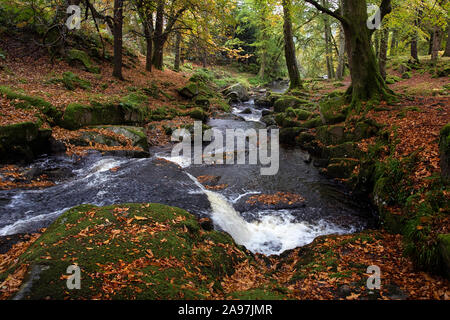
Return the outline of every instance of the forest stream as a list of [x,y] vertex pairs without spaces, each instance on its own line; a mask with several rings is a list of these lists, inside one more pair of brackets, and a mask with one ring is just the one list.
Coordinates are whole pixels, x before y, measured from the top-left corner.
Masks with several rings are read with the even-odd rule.
[[[61,173],[60,181],[50,188],[27,190],[18,189],[0,191],[0,236],[32,232],[47,226],[66,210],[74,206],[88,203],[100,206],[123,203],[155,202],[180,207],[201,217],[210,217],[216,229],[229,233],[237,243],[254,252],[272,255],[310,243],[318,236],[336,233],[345,234],[361,231],[374,223],[373,212],[364,204],[353,198],[338,184],[322,176],[314,166],[304,161],[308,154],[299,149],[280,147],[280,167],[276,176],[260,176],[260,165],[188,165],[180,158],[171,158],[171,146],[150,148],[151,158],[133,159],[106,156],[94,151],[80,160],[61,156],[41,157],[30,166],[36,170]],[[260,121],[261,113],[251,98],[248,102],[235,104],[232,112],[223,117],[210,119],[208,125],[222,131],[228,128],[258,129],[266,126]],[[259,204],[249,205],[249,198],[255,195],[274,194],[278,192],[299,194],[306,200],[301,205],[281,204],[274,206]],[[216,184],[228,186],[221,190],[206,189],[197,179],[200,175],[216,177]],[[251,112],[243,115],[242,111],[249,108]]]

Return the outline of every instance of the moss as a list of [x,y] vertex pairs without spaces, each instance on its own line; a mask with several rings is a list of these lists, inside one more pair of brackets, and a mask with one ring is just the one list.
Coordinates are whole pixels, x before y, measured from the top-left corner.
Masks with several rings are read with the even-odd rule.
[[309,101],[295,97],[296,96],[282,96],[276,100],[274,104],[274,111],[277,112],[283,112],[290,107],[293,108],[297,108],[303,105],[306,105],[310,103]]
[[74,63],[78,63],[82,65],[86,71],[93,73],[100,73],[100,71],[99,67],[93,66],[87,53],[83,51],[75,49],[72,49],[67,52],[66,60],[67,58],[68,62],[74,64]]
[[0,94],[5,95],[7,99],[14,100],[20,100],[25,102],[23,103],[18,103],[17,101],[13,102],[19,107],[25,108],[34,107],[40,110],[42,113],[48,117],[50,122],[53,123],[58,122],[62,115],[62,112],[50,103],[41,98],[27,95],[14,91],[10,88],[5,86],[0,86]]
[[[236,265],[249,257],[235,245],[230,236],[216,231],[207,231],[201,230],[195,217],[184,210],[159,204],[123,204],[103,207],[98,207],[91,205],[82,205],[69,210],[60,216],[28,250],[20,256],[20,263],[8,270],[7,274],[14,272],[14,268],[25,263],[30,265],[29,271],[38,268],[40,276],[33,279],[31,290],[22,297],[26,299],[43,299],[47,297],[54,299],[89,299],[98,296],[120,299],[203,299],[210,295],[210,284],[214,283],[212,290],[221,291],[220,283],[225,276],[233,273]],[[67,290],[65,276],[67,267],[75,262],[81,268],[81,290]],[[112,285],[125,280],[126,286],[117,285],[109,292],[107,285]]]
[[280,143],[288,144],[291,145],[295,145],[296,141],[296,137],[302,132],[306,129],[299,127],[290,127],[288,128],[282,128],[280,131],[279,135]]
[[345,121],[346,117],[345,110],[345,98],[342,94],[337,96],[329,96],[320,101],[319,106],[320,111],[327,125],[328,124],[334,124],[339,123]]
[[195,97],[199,92],[199,89],[197,83],[191,82],[190,81],[187,85],[180,89],[178,91],[181,96],[185,98],[191,99]]
[[188,112],[188,115],[192,118],[197,120],[206,121],[207,119],[207,114],[200,108],[196,108]]
[[91,88],[91,84],[89,81],[82,79],[73,73],[71,72],[64,72],[62,76],[62,78],[54,78],[50,80],[49,81],[49,82],[54,83],[60,82],[64,85],[66,89],[70,90],[74,90],[77,88],[85,89],[89,89]]
[[204,95],[197,95],[199,96],[195,97],[194,103],[199,106],[201,106],[203,110],[208,111],[210,107],[210,99]]
[[359,161],[354,159],[340,158],[335,158],[330,160],[330,163],[327,168],[327,173],[330,177],[335,178],[345,179],[350,177],[354,169],[359,163]]
[[312,128],[316,128],[323,125],[322,119],[320,117],[317,117],[310,119],[301,124],[302,127],[310,129]]

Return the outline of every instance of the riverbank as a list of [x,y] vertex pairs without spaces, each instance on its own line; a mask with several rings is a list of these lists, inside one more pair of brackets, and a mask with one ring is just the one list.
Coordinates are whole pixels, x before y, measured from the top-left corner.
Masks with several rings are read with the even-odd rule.
[[[95,182],[111,194],[127,191],[125,195],[140,197],[134,201],[144,204],[120,205],[87,211],[83,208],[74,209],[62,215],[59,219],[76,219],[66,229],[55,224],[40,236],[35,234],[29,241],[20,242],[2,257],[1,276],[2,298],[10,298],[17,292],[32,270],[31,264],[59,266],[55,269],[49,268],[47,280],[55,278],[47,291],[47,285],[36,285],[37,291],[30,296],[42,298],[113,298],[116,293],[118,298],[207,298],[272,299],[278,298],[291,299],[418,299],[448,299],[448,282],[441,277],[418,271],[408,258],[403,257],[403,253],[412,242],[408,239],[379,230],[370,230],[349,235],[319,237],[306,247],[287,251],[279,257],[269,257],[251,253],[238,246],[225,234],[201,229],[193,216],[174,208],[175,212],[174,218],[183,217],[188,221],[187,233],[182,225],[166,219],[161,228],[175,227],[175,232],[168,235],[166,230],[154,230],[153,238],[145,240],[145,247],[153,248],[168,245],[173,249],[183,247],[183,237],[188,237],[189,246],[181,253],[183,265],[193,266],[199,260],[191,260],[193,252],[202,256],[200,273],[196,268],[185,271],[178,265],[169,265],[170,249],[163,254],[155,249],[151,254],[140,248],[135,247],[129,248],[125,243],[140,246],[127,238],[136,234],[124,232],[130,228],[136,228],[136,232],[146,227],[146,222],[152,221],[161,214],[160,210],[148,209],[159,205],[145,203],[170,201],[169,205],[184,206],[191,205],[188,210],[198,217],[209,204],[197,188],[192,194],[181,193],[190,182],[179,170],[165,163],[149,163],[143,167],[138,158],[123,166],[120,159],[107,159],[99,164],[94,161],[82,180]],[[223,97],[209,87],[212,80],[216,86],[222,78],[216,79],[217,75],[223,73],[199,69],[195,72],[178,75],[168,70],[161,73],[161,77],[178,77],[171,85],[159,79],[154,86],[146,81],[142,86],[128,86],[135,82],[130,80],[139,72],[125,73],[131,82],[113,82],[109,91],[109,66],[103,66],[97,83],[89,72],[70,67],[61,61],[61,71],[65,68],[82,79],[86,77],[92,80],[94,90],[78,88],[75,95],[61,80],[45,83],[42,77],[28,79],[24,70],[17,78],[16,68],[6,69],[14,73],[4,85],[14,88],[13,92],[17,94],[17,87],[25,91],[20,97],[8,98],[7,92],[2,95],[3,101],[18,103],[38,113],[35,108],[48,104],[32,98],[35,94],[52,102],[52,106],[63,100],[60,108],[56,107],[60,112],[40,113],[38,119],[31,121],[36,124],[32,129],[48,133],[49,126],[52,130],[51,135],[57,141],[54,145],[58,151],[80,156],[93,149],[107,155],[117,155],[118,150],[127,157],[147,152],[145,145],[138,145],[143,131],[150,145],[164,145],[175,128],[184,126],[196,119],[205,121],[207,117],[223,115],[232,110]],[[365,176],[358,173],[352,176],[361,156],[355,149],[353,138],[359,135],[362,153],[369,151],[373,141],[376,148],[369,155],[374,159],[387,159],[398,144],[392,144],[391,132],[378,127],[379,123],[357,119],[350,123],[359,123],[359,131],[347,133],[347,124],[340,126],[343,115],[332,108],[320,109],[316,102],[331,87],[342,87],[337,84],[321,81],[310,82],[312,89],[308,94],[298,93],[296,98],[283,99],[274,106],[276,113],[281,114],[273,119],[282,129],[282,139],[287,143],[304,138],[311,146],[301,145],[317,157],[313,161],[316,166],[326,167],[326,173],[351,187],[356,185],[355,191],[372,191],[372,170]],[[4,189],[24,188],[46,187],[59,183],[67,177],[64,171],[47,170],[30,172],[22,171],[17,167],[4,167],[3,179],[7,181]],[[78,260],[89,261],[87,273],[96,279],[91,288],[72,296],[63,291],[67,275],[62,268],[61,259],[67,264]],[[71,121],[59,122],[68,128],[56,127],[52,121],[65,120],[64,114],[70,104],[79,100],[84,103],[70,107],[70,112],[76,115],[78,110],[91,113],[93,109],[107,110],[121,118],[111,118],[120,123],[108,124],[87,122],[84,118],[73,117]],[[376,264],[382,269],[382,289],[371,293],[365,286],[367,267]],[[414,109],[409,109],[404,105],[399,109],[380,110],[377,116],[385,112],[387,118],[393,113],[406,122],[400,127],[405,128],[414,121],[413,116],[424,114]],[[434,219],[419,221],[413,228],[426,236],[440,234],[448,231],[428,227],[436,225],[445,227],[448,220],[439,221]],[[225,247],[242,257],[224,273],[220,266],[232,262],[223,254],[217,259],[204,253]],[[93,194],[103,201],[106,196],[92,186],[85,190],[77,182],[73,190],[84,190],[80,198],[72,197],[71,201],[82,203]],[[233,186],[226,180],[237,177],[225,171],[212,178],[220,178],[210,188],[225,188],[224,192],[233,192]],[[106,226],[111,232],[100,235],[107,238],[96,239],[98,233],[89,234],[88,226],[100,226],[94,222],[97,213],[100,220],[109,219]],[[134,178],[145,176],[148,181],[165,181],[149,187],[147,194],[138,194],[138,190],[149,183],[129,183],[123,178],[131,173]],[[224,94],[230,102],[242,99],[242,83]],[[169,264],[153,266],[164,270],[156,270],[150,267],[154,272],[139,274],[140,263],[151,265],[156,259]],[[311,189],[318,193],[323,192],[310,184],[299,185],[298,181],[285,179],[296,193],[300,188]],[[325,121],[336,122],[321,129],[325,142],[317,138],[317,130],[312,127],[322,123],[325,115]],[[328,205],[332,197],[314,199],[312,192],[306,211],[316,207],[311,203],[325,199],[322,205]],[[344,208],[340,219],[336,216],[335,221],[350,219],[342,224],[353,225],[352,215]],[[437,105],[432,108],[437,116],[441,115],[445,119],[447,102],[443,100],[444,105]],[[118,272],[121,260],[130,267],[132,276]],[[61,204],[66,204],[67,198],[57,192],[58,197],[50,198],[62,209]],[[397,179],[391,187],[390,197],[398,191],[397,185],[405,177],[395,175]],[[122,118],[122,110],[117,107],[127,105],[134,112],[128,117]],[[266,195],[262,195],[261,200],[276,198],[276,190],[268,189]],[[204,234],[212,234],[219,239],[212,244],[205,241]],[[315,168],[302,168],[304,177],[315,177],[311,172]],[[269,107],[273,96],[268,101],[259,97],[257,104]],[[424,100],[426,104],[442,103],[441,97]],[[333,152],[333,157],[316,156],[315,152],[328,152]],[[196,280],[192,284],[184,278],[189,278],[190,273],[197,273]],[[436,154],[430,160],[433,170],[431,175],[436,172]],[[440,202],[432,203],[432,210],[446,207]],[[135,260],[127,260],[132,249],[141,250],[134,255]],[[80,249],[74,250],[69,241],[80,242]],[[111,257],[107,254],[105,246],[117,251]],[[308,214],[309,222],[314,221],[315,212],[311,210]],[[423,243],[425,237],[413,243],[414,249]],[[296,163],[303,162],[303,157],[288,158]],[[420,181],[428,181],[429,175],[419,175]],[[242,206],[251,206],[251,194]],[[293,108],[299,100],[306,108]],[[109,265],[104,263],[102,255],[109,256]],[[120,241],[119,247],[108,246],[114,241]],[[122,238],[115,238],[113,230],[118,230]],[[155,176],[146,177],[144,172],[156,172]],[[299,199],[297,193],[286,194],[294,199]],[[286,161],[284,165],[297,168],[294,163]],[[285,103],[294,104],[279,112]],[[111,104],[109,99],[112,93],[117,95]],[[382,144],[371,140],[375,137],[380,137]],[[436,144],[425,152],[434,153]],[[395,176],[385,171],[383,178]],[[428,183],[419,194],[426,194],[427,189]],[[106,278],[95,278],[100,271]],[[27,89],[36,86],[41,89],[36,91]],[[402,131],[405,138],[412,132]],[[147,75],[140,74],[138,78],[147,79]],[[101,103],[90,103],[100,97]],[[447,195],[439,186],[438,193]],[[96,120],[94,112],[88,120]],[[43,135],[39,133],[35,136],[38,141]],[[149,194],[156,194],[155,198],[148,199]],[[84,127],[88,125],[95,125],[101,128]],[[19,117],[20,122],[31,119]],[[174,180],[181,185],[174,188]],[[239,219],[246,226],[248,220]],[[329,98],[338,98],[335,92]],[[419,204],[423,198],[414,198]],[[62,211],[52,216],[54,220]],[[446,217],[443,212],[436,217]],[[49,63],[44,70],[51,70]],[[382,221],[389,221],[384,214]],[[107,199],[119,204],[119,200]],[[322,86],[323,92],[315,91]],[[377,167],[370,163],[371,170]],[[164,213],[172,210],[165,207]],[[342,143],[337,146],[334,139]],[[195,174],[197,178],[206,174]],[[323,142],[315,145],[314,140]],[[104,288],[100,281],[107,283]],[[143,154],[144,159],[151,154]],[[415,176],[416,171],[408,171]],[[253,218],[251,210],[248,218]],[[47,75],[44,71],[38,75]],[[97,90],[106,90],[102,94]],[[335,171],[335,177],[329,174]],[[58,93],[63,93],[61,100]],[[260,110],[261,114],[269,111]],[[189,227],[194,230],[191,235]],[[428,121],[424,116],[423,123]],[[47,88],[50,95],[45,94]],[[119,218],[122,214],[125,220]]]

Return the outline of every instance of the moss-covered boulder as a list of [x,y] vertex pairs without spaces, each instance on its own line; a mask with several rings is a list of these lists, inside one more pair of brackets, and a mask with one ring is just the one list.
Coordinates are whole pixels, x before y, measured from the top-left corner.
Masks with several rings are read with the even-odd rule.
[[241,83],[238,83],[231,85],[223,90],[222,93],[225,97],[227,99],[231,102],[234,103],[244,101],[248,101],[249,99],[249,95],[247,90]]
[[199,92],[198,84],[194,82],[190,82],[183,87],[178,90],[178,93],[183,97],[189,99],[193,99]]
[[198,107],[199,108],[195,108],[187,113],[191,118],[202,121],[206,121],[208,117],[208,116],[205,111]]
[[324,154],[323,156],[327,158],[351,158],[358,159],[362,157],[363,153],[359,148],[356,143],[352,142],[346,142],[341,144],[327,147],[324,148]]
[[321,126],[317,128],[317,132],[316,136],[318,140],[319,140],[324,144],[329,145],[333,145],[340,144],[346,142],[345,127],[342,125],[335,125],[331,126]]
[[310,102],[307,100],[302,99],[294,96],[290,96],[286,95],[277,99],[274,104],[274,111],[277,112],[284,112],[289,108],[299,108],[304,105],[308,105]]
[[321,115],[325,122],[327,124],[331,125],[343,122],[346,118],[345,109],[345,99],[343,95],[327,97],[321,100],[319,104],[319,108]]
[[441,173],[442,177],[446,183],[450,183],[450,123],[449,123],[441,129],[440,136],[440,141],[439,145],[440,149],[440,159]]
[[[81,205],[62,214],[26,252],[20,256],[18,263],[0,276],[0,281],[4,280],[20,266],[28,265],[28,273],[20,290],[13,298],[20,299],[204,299],[222,291],[221,283],[225,277],[233,274],[235,266],[249,257],[240,247],[236,246],[231,237],[221,232],[202,230],[196,218],[184,210],[159,204],[124,204],[104,207],[98,207],[91,205]],[[80,269],[80,289],[68,290],[67,283],[71,281],[67,270],[70,265],[77,265]]]
[[50,145],[49,141],[52,131],[50,128],[41,128],[41,124],[38,122],[23,122],[9,125],[0,126],[0,162],[11,163],[18,161],[25,161],[25,162],[33,160],[37,155],[48,152]]
[[295,145],[296,143],[296,138],[301,132],[305,131],[305,129],[300,127],[290,127],[288,128],[284,128],[280,129],[279,137],[280,143],[291,145]]
[[142,101],[140,95],[132,94],[122,99],[122,103],[101,103],[93,102],[89,105],[74,103],[69,104],[66,108],[61,122],[61,126],[68,129],[73,130],[86,126],[92,126],[105,124],[106,125],[137,124],[144,123],[149,113],[145,105],[141,105]]
[[[147,142],[147,137],[142,127],[130,126],[116,126],[111,125],[107,126],[98,126],[97,128],[104,129],[118,135],[122,136],[131,141],[132,146],[136,146],[141,148],[145,151],[149,149],[148,140]],[[120,141],[122,145],[124,141]]]
[[330,162],[327,167],[326,171],[327,175],[333,178],[344,179],[349,178],[351,175],[353,171],[357,166],[359,162],[357,159],[339,158],[332,158],[334,159],[330,159]]
[[100,73],[100,71],[99,67],[93,65],[87,53],[81,50],[73,49],[72,49],[67,52],[66,60],[71,64],[80,66],[85,70],[92,73]]
[[209,111],[210,107],[210,100],[207,96],[203,95],[197,95],[199,96],[195,97],[194,103],[202,108],[203,110],[208,111]]

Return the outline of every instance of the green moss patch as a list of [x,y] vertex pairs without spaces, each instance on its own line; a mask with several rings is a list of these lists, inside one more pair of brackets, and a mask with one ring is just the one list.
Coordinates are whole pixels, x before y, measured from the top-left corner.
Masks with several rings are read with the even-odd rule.
[[[19,297],[27,299],[66,299],[90,299],[94,298],[111,299],[205,299],[214,292],[221,292],[221,280],[227,275],[231,275],[236,264],[247,258],[246,254],[236,246],[228,235],[214,231],[203,231],[194,216],[181,209],[158,204],[124,204],[104,207],[85,205],[73,208],[60,216],[32,246],[20,258],[20,264],[28,263],[30,275],[28,282],[30,289],[24,292],[19,292]],[[73,264],[79,265],[81,272],[81,289],[68,290],[67,285],[67,267]],[[35,270],[35,276],[31,275],[31,270]]]

